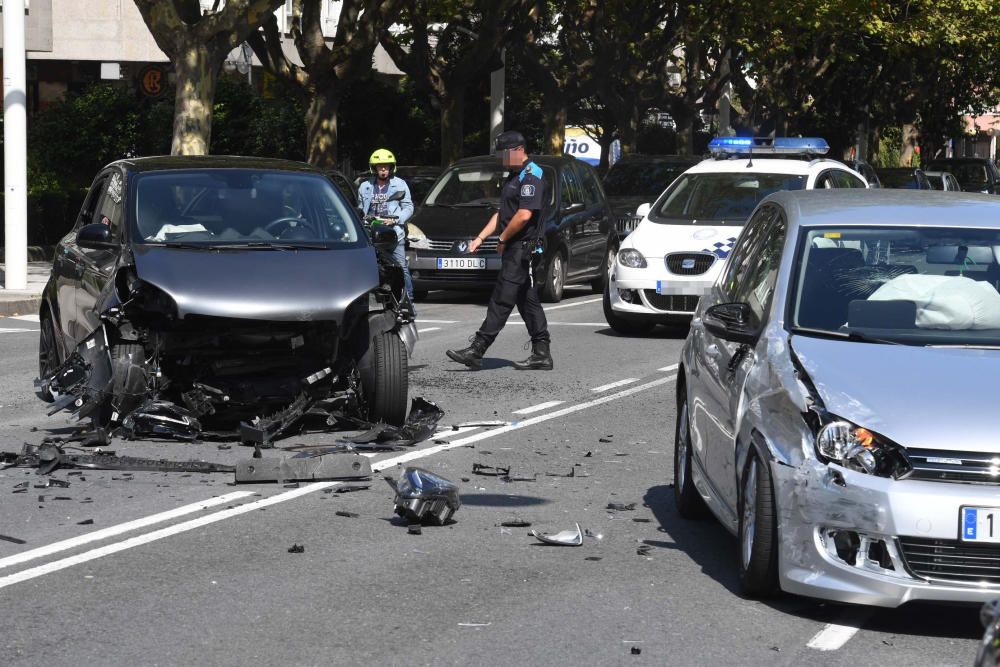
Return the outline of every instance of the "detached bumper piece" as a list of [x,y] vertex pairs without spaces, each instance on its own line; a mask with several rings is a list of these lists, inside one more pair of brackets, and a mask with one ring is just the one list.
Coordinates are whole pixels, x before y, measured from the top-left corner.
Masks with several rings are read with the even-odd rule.
[[417,523],[432,525],[442,525],[448,522],[461,505],[457,485],[446,479],[420,468],[408,467],[403,472],[399,480],[385,479],[395,490],[395,513],[404,518],[411,524]]
[[369,459],[363,456],[329,455],[316,456],[305,453],[281,458],[254,458],[238,461],[235,470],[235,482],[243,483],[348,480],[365,480],[371,478],[372,471]]
[[403,426],[399,427],[386,424],[373,424],[356,420],[352,420],[355,425],[363,425],[369,427],[367,431],[349,440],[352,449],[367,451],[394,451],[413,446],[431,437],[436,429],[445,412],[435,404],[420,397],[411,400],[411,409]]
[[145,471],[158,472],[217,473],[233,473],[235,466],[199,461],[176,461],[160,459],[148,459],[116,455],[107,453],[97,454],[68,454],[60,447],[50,444],[44,444],[40,446],[25,445],[20,455],[0,454],[0,462],[5,467],[32,467],[38,469],[39,474],[48,474],[60,468],[73,468],[95,470]]

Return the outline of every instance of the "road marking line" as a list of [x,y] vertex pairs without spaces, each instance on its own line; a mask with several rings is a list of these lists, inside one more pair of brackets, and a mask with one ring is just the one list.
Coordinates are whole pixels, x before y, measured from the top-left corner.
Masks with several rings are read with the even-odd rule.
[[540,404],[522,409],[513,411],[513,414],[529,414],[540,411],[563,404],[565,401],[560,401],[551,401]]
[[437,331],[441,329],[441,327],[430,327],[422,329],[417,329],[418,333],[422,333],[434,331]]
[[32,332],[36,333],[39,331],[35,329],[19,328],[0,328],[0,333],[4,333],[27,332]]
[[167,527],[59,560],[28,569],[0,578],[0,589],[15,584],[135,547],[146,544],[223,520],[296,498],[309,493],[340,484],[340,482],[316,482],[286,492]]
[[452,320],[447,320],[425,319],[419,318],[415,321],[419,324],[425,324],[429,323],[436,324],[454,324],[459,322]]
[[596,326],[605,327],[610,326],[605,322],[555,322],[549,321],[546,323],[550,326]]
[[852,610],[843,614],[839,619],[840,623],[829,623],[822,630],[812,637],[807,644],[808,648],[821,651],[831,651],[838,650],[852,638],[861,628],[871,615],[871,611],[859,610]]
[[168,511],[98,530],[0,559],[0,569],[38,558],[44,557],[92,542],[101,540],[158,523],[166,521],[204,509],[227,503],[240,498],[253,495],[252,491],[240,491],[179,507]]
[[592,303],[603,301],[603,297],[596,297],[598,298],[587,299],[571,303],[548,307],[544,307],[543,310],[547,312],[549,311],[566,308]]
[[662,372],[669,372],[677,369],[679,364],[672,364],[672,365],[664,367],[657,369],[657,371]]
[[671,375],[612,394],[607,395],[582,403],[521,421],[511,423],[510,425],[490,430],[447,443],[424,449],[411,451],[404,454],[379,461],[372,464],[373,471],[378,472],[396,465],[469,444],[546,421],[564,416],[635,394],[648,389],[665,384],[675,379],[676,375]]
[[633,383],[639,380],[637,378],[629,378],[597,387],[591,389],[590,392],[599,393],[618,387]]
[[33,322],[40,322],[39,315],[35,314],[27,315],[10,316],[9,319],[19,320]]

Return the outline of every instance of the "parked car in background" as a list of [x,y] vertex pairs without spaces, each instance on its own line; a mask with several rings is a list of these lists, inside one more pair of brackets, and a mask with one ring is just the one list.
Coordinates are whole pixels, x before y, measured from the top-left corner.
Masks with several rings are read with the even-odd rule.
[[926,169],[936,171],[947,171],[953,174],[964,191],[994,194],[1000,194],[1000,172],[994,162],[987,158],[964,157],[950,158],[935,159],[928,162]]
[[[475,255],[468,252],[468,242],[480,232],[498,206],[500,192],[510,173],[495,156],[483,156],[460,159],[441,175],[425,198],[421,208],[409,221],[407,255],[417,299],[422,298],[426,291],[440,289],[492,289],[501,266],[501,257],[496,251],[498,235],[489,236]],[[595,170],[590,165],[572,157],[554,156],[532,156],[532,160],[542,168],[544,180],[549,184],[550,207],[548,217],[543,221],[545,244],[543,259],[533,278],[544,301],[560,301],[565,284],[589,282],[595,291],[603,290],[610,262],[617,250],[617,240],[612,222],[611,210]]]
[[[414,205],[418,207],[442,171],[441,167],[429,166],[400,165],[395,168],[395,175],[404,180],[409,188]],[[354,182],[355,192],[363,181],[374,177],[370,170],[365,170],[357,175]]]
[[945,171],[924,171],[931,185],[932,189],[942,191],[961,191],[961,187],[954,175]]
[[872,192],[779,192],[764,200],[751,215],[722,275],[698,308],[686,339],[678,371],[674,494],[679,514],[692,519],[710,510],[734,536],[738,577],[744,594],[767,597],[780,591],[848,603],[893,607],[912,601],[981,603],[1000,596],[1000,454],[994,393],[988,390],[1000,370],[1000,201],[988,196],[883,190]]
[[933,189],[924,171],[918,168],[902,167],[896,168],[880,168],[876,169],[882,188],[893,189],[907,189],[928,190]]
[[878,188],[882,187],[875,169],[871,164],[863,160],[843,160],[844,164],[862,175],[868,183],[870,188]]
[[603,179],[604,190],[608,199],[619,236],[623,237],[633,230],[642,218],[635,213],[641,204],[654,201],[674,180],[690,167],[701,161],[700,157],[686,157],[671,155],[646,155],[633,154],[624,156],[613,165]]

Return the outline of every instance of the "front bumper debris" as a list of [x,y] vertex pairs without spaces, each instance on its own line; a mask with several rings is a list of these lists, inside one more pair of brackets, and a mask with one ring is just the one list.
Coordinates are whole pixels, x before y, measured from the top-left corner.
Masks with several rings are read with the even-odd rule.
[[385,479],[396,491],[394,500],[395,512],[412,523],[443,525],[449,521],[461,505],[457,485],[448,480],[426,470],[415,467],[407,467],[403,472],[399,480]]

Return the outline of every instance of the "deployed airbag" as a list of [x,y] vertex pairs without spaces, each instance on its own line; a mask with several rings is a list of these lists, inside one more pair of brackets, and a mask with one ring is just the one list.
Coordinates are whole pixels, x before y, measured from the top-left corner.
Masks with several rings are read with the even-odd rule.
[[868,299],[872,301],[913,301],[916,305],[916,326],[920,328],[947,330],[967,330],[1000,329],[1000,293],[989,283],[960,276],[940,276],[905,274],[891,279],[879,288]]

